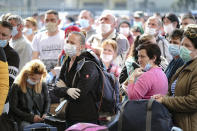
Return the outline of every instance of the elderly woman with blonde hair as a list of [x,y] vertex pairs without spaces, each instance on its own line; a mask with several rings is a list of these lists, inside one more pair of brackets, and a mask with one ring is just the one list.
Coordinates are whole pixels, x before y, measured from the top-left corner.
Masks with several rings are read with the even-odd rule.
[[25,65],[19,74],[16,78],[13,85],[12,86],[10,97],[10,114],[18,124],[20,130],[23,130],[24,126],[34,123],[38,123],[43,121],[49,109],[49,96],[47,87],[44,81],[45,78],[47,73],[46,69],[43,63],[39,60],[32,60]]

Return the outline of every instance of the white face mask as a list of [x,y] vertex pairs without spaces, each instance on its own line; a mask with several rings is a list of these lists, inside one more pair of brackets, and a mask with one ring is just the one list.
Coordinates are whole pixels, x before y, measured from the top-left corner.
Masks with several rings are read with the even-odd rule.
[[113,57],[113,55],[109,55],[101,53],[101,55],[100,56],[103,62],[108,62],[112,61]]
[[47,31],[52,33],[56,31],[57,29],[57,24],[52,22],[49,22],[45,24],[45,25]]
[[12,34],[11,32],[12,37],[15,37],[18,33],[17,26],[13,27]]
[[79,21],[80,25],[82,28],[86,28],[89,27],[89,20],[85,19],[80,19]]
[[128,36],[130,31],[130,28],[128,27],[125,28],[121,27],[119,29],[121,34],[126,35],[124,36]]
[[100,24],[99,27],[99,31],[101,34],[105,34],[109,32],[111,29],[111,25],[109,24]]
[[40,81],[34,82],[32,80],[28,78],[27,81],[30,85],[35,85]]
[[146,27],[145,32],[146,34],[153,35],[153,36],[156,35],[157,32],[156,29],[152,28]]
[[68,43],[67,43],[65,44],[64,45],[64,50],[66,54],[70,57],[76,56],[77,52],[77,47],[74,45],[72,45]]
[[24,28],[23,31],[25,35],[32,35],[33,33],[33,32],[32,28]]
[[165,33],[170,34],[173,32],[174,28],[172,22],[171,24],[165,25],[164,24],[164,29]]

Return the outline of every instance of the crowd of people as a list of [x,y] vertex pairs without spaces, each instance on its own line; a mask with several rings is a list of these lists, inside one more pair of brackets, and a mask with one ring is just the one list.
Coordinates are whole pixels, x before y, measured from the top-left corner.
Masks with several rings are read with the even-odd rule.
[[[0,21],[0,113],[8,113],[17,123],[19,131],[23,130],[25,126],[35,123],[43,122],[47,114],[51,112],[53,103],[51,103],[53,97],[50,96],[49,84],[55,84],[54,95],[58,98],[62,98],[68,101],[65,113],[65,118],[66,122],[65,129],[79,122],[85,122],[89,123],[100,124],[99,120],[100,116],[97,104],[100,98],[99,91],[101,87],[101,75],[96,64],[85,62],[97,58],[107,72],[115,76],[119,83],[119,89],[125,92],[119,92],[120,104],[126,100],[154,99],[158,102],[166,106],[168,110],[172,113],[174,125],[186,131],[197,131],[197,87],[196,83],[197,71],[197,26],[195,17],[191,13],[180,15],[169,13],[163,15],[155,14],[148,16],[142,11],[137,11],[131,16],[116,16],[109,11],[105,11],[99,16],[94,16],[93,13],[87,10],[82,10],[77,17],[68,15],[64,18],[60,18],[58,12],[54,10],[48,10],[46,13],[38,18],[33,16],[25,18],[11,13],[3,14]],[[82,68],[78,69],[83,60],[84,62]]]

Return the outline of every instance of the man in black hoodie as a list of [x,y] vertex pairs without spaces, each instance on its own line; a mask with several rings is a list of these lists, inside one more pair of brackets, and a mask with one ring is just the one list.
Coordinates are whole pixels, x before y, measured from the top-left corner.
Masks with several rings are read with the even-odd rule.
[[[9,42],[12,36],[11,34],[12,30],[12,25],[6,21],[0,21],[0,40],[2,41],[1,46],[1,48],[2,46],[6,55],[6,58],[8,62],[9,79],[9,86],[11,90],[11,87],[14,81],[16,76],[18,73],[19,64],[20,60],[18,53],[11,47],[10,48]],[[6,104],[4,107],[4,112],[8,112],[9,106],[8,102],[8,98],[7,97]]]
[[66,121],[68,126],[70,126],[79,122],[97,123],[98,117],[98,109],[96,105],[96,102],[98,102],[98,96],[96,91],[98,90],[99,86],[99,73],[95,64],[93,63],[86,63],[82,66],[81,70],[77,73],[76,73],[79,62],[79,61],[84,60],[88,60],[92,59],[92,57],[89,52],[85,51],[84,52],[85,46],[85,39],[84,35],[78,32],[71,32],[66,40],[64,47],[64,51],[68,56],[68,58],[64,63],[61,69],[60,74],[59,81],[57,82],[57,86],[60,87],[64,87],[62,88],[57,88],[55,92],[60,97],[64,97],[68,100],[68,104],[65,113],[66,111]]

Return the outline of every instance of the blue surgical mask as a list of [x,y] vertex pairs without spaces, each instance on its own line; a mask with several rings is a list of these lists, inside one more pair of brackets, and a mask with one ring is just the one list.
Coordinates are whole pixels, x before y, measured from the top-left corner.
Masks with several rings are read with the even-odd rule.
[[32,35],[33,33],[33,32],[32,28],[25,28],[24,31],[25,34],[28,35]]
[[134,26],[141,27],[142,27],[142,22],[141,21],[139,22],[134,21]]
[[169,47],[168,48],[170,53],[173,57],[181,55],[180,54],[180,46],[175,44],[169,44]]
[[7,40],[0,40],[0,47],[4,47],[3,48],[7,45]]
[[152,66],[150,63],[147,63],[144,69],[146,71],[150,70]]
[[13,27],[12,34],[11,32],[12,37],[16,36],[18,33],[17,26]]
[[80,25],[82,28],[86,28],[89,27],[89,20],[84,19],[80,19],[79,21]]
[[190,55],[191,53],[191,51],[185,47],[183,46],[181,46],[180,51],[180,57],[184,60],[182,61],[187,62],[191,60],[192,59]]
[[35,85],[39,82],[34,82],[30,79],[28,77],[27,82],[31,85]]

